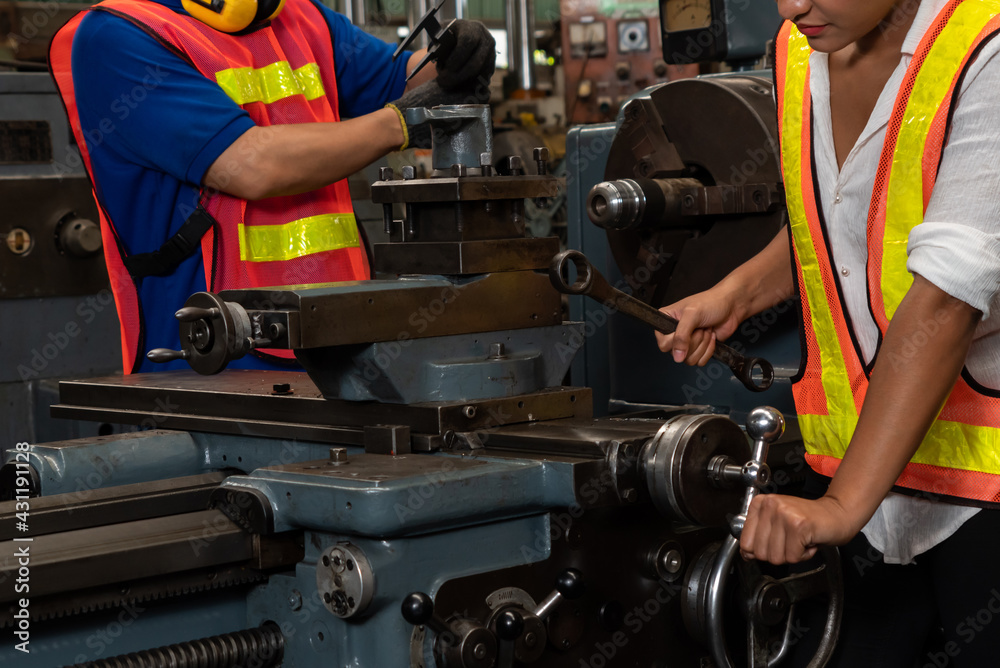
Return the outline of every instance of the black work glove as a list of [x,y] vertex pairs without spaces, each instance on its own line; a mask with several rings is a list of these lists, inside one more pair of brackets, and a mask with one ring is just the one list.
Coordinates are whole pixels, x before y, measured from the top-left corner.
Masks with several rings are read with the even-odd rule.
[[430,148],[432,131],[428,124],[411,126],[406,122],[405,113],[408,108],[431,107],[444,105],[487,104],[491,93],[488,84],[480,85],[470,82],[462,87],[446,91],[435,79],[421,85],[405,93],[397,100],[385,105],[396,110],[403,125],[407,138],[400,150],[407,148]]
[[459,19],[453,22],[449,29],[455,34],[456,44],[450,53],[445,54],[437,60],[438,81],[443,89],[450,89],[466,87],[472,83],[488,86],[495,69],[496,57],[496,48],[495,39],[483,24],[477,21]]

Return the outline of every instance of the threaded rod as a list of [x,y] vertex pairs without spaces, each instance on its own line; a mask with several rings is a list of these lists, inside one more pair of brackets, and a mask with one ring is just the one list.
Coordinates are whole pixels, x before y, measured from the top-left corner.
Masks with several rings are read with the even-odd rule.
[[267,622],[260,627],[176,644],[98,660],[76,665],[71,668],[272,668],[280,663],[283,656],[284,640],[279,627],[273,622]]

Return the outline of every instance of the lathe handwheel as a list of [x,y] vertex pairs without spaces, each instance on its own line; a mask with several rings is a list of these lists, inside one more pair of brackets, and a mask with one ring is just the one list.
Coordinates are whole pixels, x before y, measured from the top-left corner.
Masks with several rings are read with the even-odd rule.
[[[784,659],[792,644],[791,633],[796,604],[823,594],[828,598],[826,619],[822,639],[807,668],[821,668],[827,664],[835,647],[843,610],[843,586],[839,555],[836,548],[821,548],[811,562],[818,562],[817,566],[807,571],[778,578],[762,575],[759,562],[736,559],[739,549],[738,541],[731,536],[720,545],[709,546],[695,561],[685,592],[685,621],[692,633],[708,644],[714,663],[720,668],[734,668],[726,646],[723,622],[724,592],[730,572],[734,567],[739,577],[742,599],[746,605],[748,668],[763,668],[776,665]],[[776,652],[769,653],[770,631],[783,620],[785,627],[780,647]]]

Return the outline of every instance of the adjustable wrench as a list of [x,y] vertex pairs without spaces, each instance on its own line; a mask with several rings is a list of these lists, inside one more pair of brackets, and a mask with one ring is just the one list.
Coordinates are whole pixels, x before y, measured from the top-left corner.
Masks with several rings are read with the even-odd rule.
[[[604,304],[608,307],[643,321],[662,333],[669,334],[675,331],[678,321],[633,297],[611,286],[606,280],[591,264],[583,253],[575,250],[567,250],[556,255],[550,264],[549,275],[552,285],[561,293],[572,295],[586,295]],[[765,359],[754,357],[745,357],[727,345],[717,342],[713,356],[727,365],[747,389],[757,392],[770,388],[774,378],[773,366]],[[565,271],[570,263],[576,266],[577,280],[570,285]]]

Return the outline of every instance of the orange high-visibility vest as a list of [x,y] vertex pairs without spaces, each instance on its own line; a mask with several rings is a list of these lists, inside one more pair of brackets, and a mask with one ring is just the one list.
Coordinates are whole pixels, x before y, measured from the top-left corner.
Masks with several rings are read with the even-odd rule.
[[[50,66],[68,113],[70,123],[91,179],[96,182],[77,110],[71,67],[72,40],[86,11],[107,11],[140,27],[217,84],[262,128],[274,125],[340,121],[331,36],[322,13],[308,0],[288,0],[281,14],[268,25],[239,36],[219,32],[197,20],[149,0],[107,0],[76,15],[54,36],[50,51]],[[211,291],[244,288],[297,285],[366,279],[370,276],[366,254],[362,248],[346,179],[309,193],[248,201],[202,187],[200,206],[211,218],[211,230],[200,239],[206,284]],[[118,240],[118,233],[95,189],[109,273],[121,324],[124,369],[127,374],[138,365],[141,326],[136,281],[126,267],[127,256]],[[285,358],[291,351],[272,351]]]
[[[821,474],[833,476],[852,438],[870,379],[849,324],[826,243],[812,166],[811,101],[808,85],[810,49],[806,38],[789,22],[783,26],[776,41],[776,83],[782,161],[791,234],[804,322],[803,364],[792,388],[809,465]],[[1000,0],[953,0],[944,8],[916,50],[895,103],[874,184],[867,229],[868,259],[867,273],[870,308],[882,336],[914,278],[906,269],[907,238],[912,228],[921,223],[931,195],[949,127],[951,109],[967,65],[983,43],[1000,31]],[[963,372],[932,427],[897,481],[897,487],[988,504],[1000,503],[1000,393],[977,386],[967,372]]]

